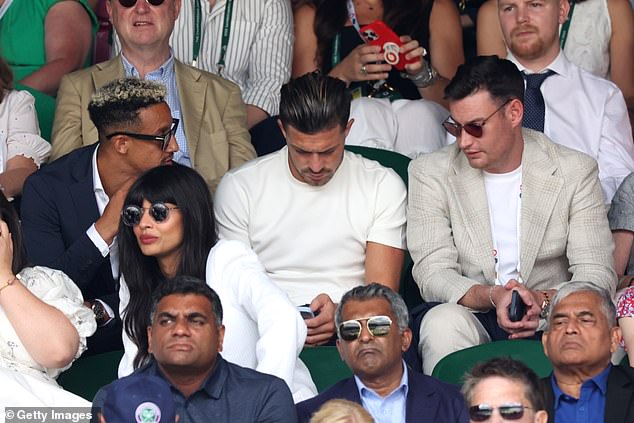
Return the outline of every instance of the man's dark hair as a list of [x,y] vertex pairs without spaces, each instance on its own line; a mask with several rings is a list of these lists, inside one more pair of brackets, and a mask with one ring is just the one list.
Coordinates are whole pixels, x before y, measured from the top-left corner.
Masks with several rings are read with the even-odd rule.
[[492,377],[498,377],[511,380],[520,383],[524,388],[525,395],[531,406],[535,412],[546,409],[544,395],[539,378],[534,371],[523,363],[512,359],[508,357],[497,357],[487,361],[479,363],[473,367],[471,371],[465,375],[462,391],[464,397],[468,404],[471,404],[473,392],[477,384],[486,379]]
[[166,280],[157,287],[153,294],[151,311],[150,316],[150,324],[152,324],[154,315],[159,302],[165,297],[171,295],[198,295],[206,297],[209,301],[211,306],[211,310],[214,313],[216,326],[222,326],[223,311],[220,299],[216,292],[200,279],[190,276],[180,275],[170,279]]
[[351,97],[344,82],[316,71],[291,80],[281,88],[280,115],[280,120],[285,128],[291,126],[304,134],[313,134],[339,126],[344,128],[349,120]]
[[97,90],[92,96],[88,108],[89,114],[98,131],[100,140],[104,139],[113,128],[135,124],[139,121],[138,116],[140,110],[149,106],[166,102],[167,91],[164,85],[153,81],[135,78],[120,78],[112,81]]
[[445,99],[452,101],[461,100],[479,91],[487,91],[493,99],[498,99],[501,103],[513,99],[517,99],[523,102],[524,94],[524,79],[515,64],[508,60],[499,58],[495,56],[478,56],[459,66],[455,75],[445,89]]

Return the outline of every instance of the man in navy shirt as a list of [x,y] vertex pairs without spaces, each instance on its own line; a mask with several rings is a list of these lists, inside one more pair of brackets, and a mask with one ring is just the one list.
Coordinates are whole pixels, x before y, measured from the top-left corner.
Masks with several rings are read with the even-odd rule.
[[545,352],[553,366],[552,376],[543,380],[546,393],[549,422],[565,423],[590,422],[594,423],[603,422],[615,423],[634,422],[634,369],[629,367],[613,366],[610,361],[612,353],[617,349],[621,335],[616,320],[616,310],[608,291],[588,282],[570,282],[558,291],[553,299],[548,321],[548,328],[542,339]]

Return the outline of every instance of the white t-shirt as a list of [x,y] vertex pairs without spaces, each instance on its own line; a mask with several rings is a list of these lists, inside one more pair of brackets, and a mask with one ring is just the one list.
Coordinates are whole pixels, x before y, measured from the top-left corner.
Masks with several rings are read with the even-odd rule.
[[287,147],[279,151],[250,162],[227,173],[220,182],[214,200],[220,238],[239,240],[250,246],[255,251],[270,277],[286,292],[293,303],[298,305],[310,303],[319,293],[326,293],[336,303],[346,291],[365,282],[365,263],[366,243],[369,241],[405,250],[406,190],[403,182],[394,171],[350,152],[345,152],[344,159],[331,180],[323,186],[311,186],[294,178],[289,169]]
[[497,268],[498,277],[497,284],[504,285],[511,279],[518,279],[519,254],[518,229],[519,196],[521,188],[521,166],[514,171],[502,174],[496,174],[484,172],[484,179],[487,196],[491,224],[492,238],[494,242],[494,250],[498,261]]

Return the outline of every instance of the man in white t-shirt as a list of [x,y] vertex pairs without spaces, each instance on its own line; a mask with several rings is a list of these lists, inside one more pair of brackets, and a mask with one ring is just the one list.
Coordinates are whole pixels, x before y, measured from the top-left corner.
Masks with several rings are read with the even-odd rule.
[[353,123],[349,118],[350,98],[344,83],[337,79],[311,72],[286,84],[281,91],[280,124],[288,145],[281,150],[247,163],[224,176],[215,195],[215,211],[221,238],[240,240],[254,249],[270,276],[296,305],[309,305],[315,317],[306,319],[308,330],[307,345],[328,343],[335,333],[334,318],[335,304],[346,291],[365,282],[379,282],[398,291],[405,246],[405,216],[406,188],[395,172],[376,163],[344,150],[345,139]]
[[[415,160],[409,167],[408,246],[414,262],[413,274],[425,301],[443,303],[429,310],[421,322],[419,347],[425,373],[430,373],[441,358],[454,351],[494,340],[532,337],[544,326],[550,300],[558,289],[572,279],[589,281],[614,293],[616,281],[612,257],[613,243],[609,229],[595,160],[582,153],[554,143],[540,132],[522,128],[524,88],[522,75],[511,61],[491,56],[480,56],[459,67],[455,77],[444,91],[449,101],[451,116],[443,125],[458,140],[453,145]],[[511,303],[513,290],[518,291],[527,312],[518,314],[518,321],[511,321],[508,308]]]

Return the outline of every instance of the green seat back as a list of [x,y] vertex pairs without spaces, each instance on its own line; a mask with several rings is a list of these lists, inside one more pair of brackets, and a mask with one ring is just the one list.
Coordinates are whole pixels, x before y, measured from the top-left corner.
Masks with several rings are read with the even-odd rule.
[[308,368],[315,384],[319,392],[322,392],[339,381],[352,376],[352,372],[341,358],[335,346],[321,346],[312,348],[304,348],[300,354],[300,358]]
[[[464,374],[473,368],[475,364],[496,357],[508,357],[522,362],[532,369],[540,377],[546,377],[552,372],[552,365],[544,354],[541,342],[536,340],[519,340],[506,340],[493,342],[464,349],[450,354],[439,361],[433,371],[432,376],[449,383],[456,384],[461,384]],[[444,342],[440,338],[437,342]]]
[[35,108],[37,113],[41,136],[48,141],[51,142],[51,134],[54,117],[55,114],[56,104],[55,98],[32,88],[21,84],[15,83],[15,89],[28,91],[35,99]]
[[118,365],[123,355],[123,351],[113,351],[85,357],[81,357],[73,363],[72,367],[60,375],[57,380],[60,385],[65,389],[82,397],[89,401],[92,401],[97,391],[102,387],[117,379]]

